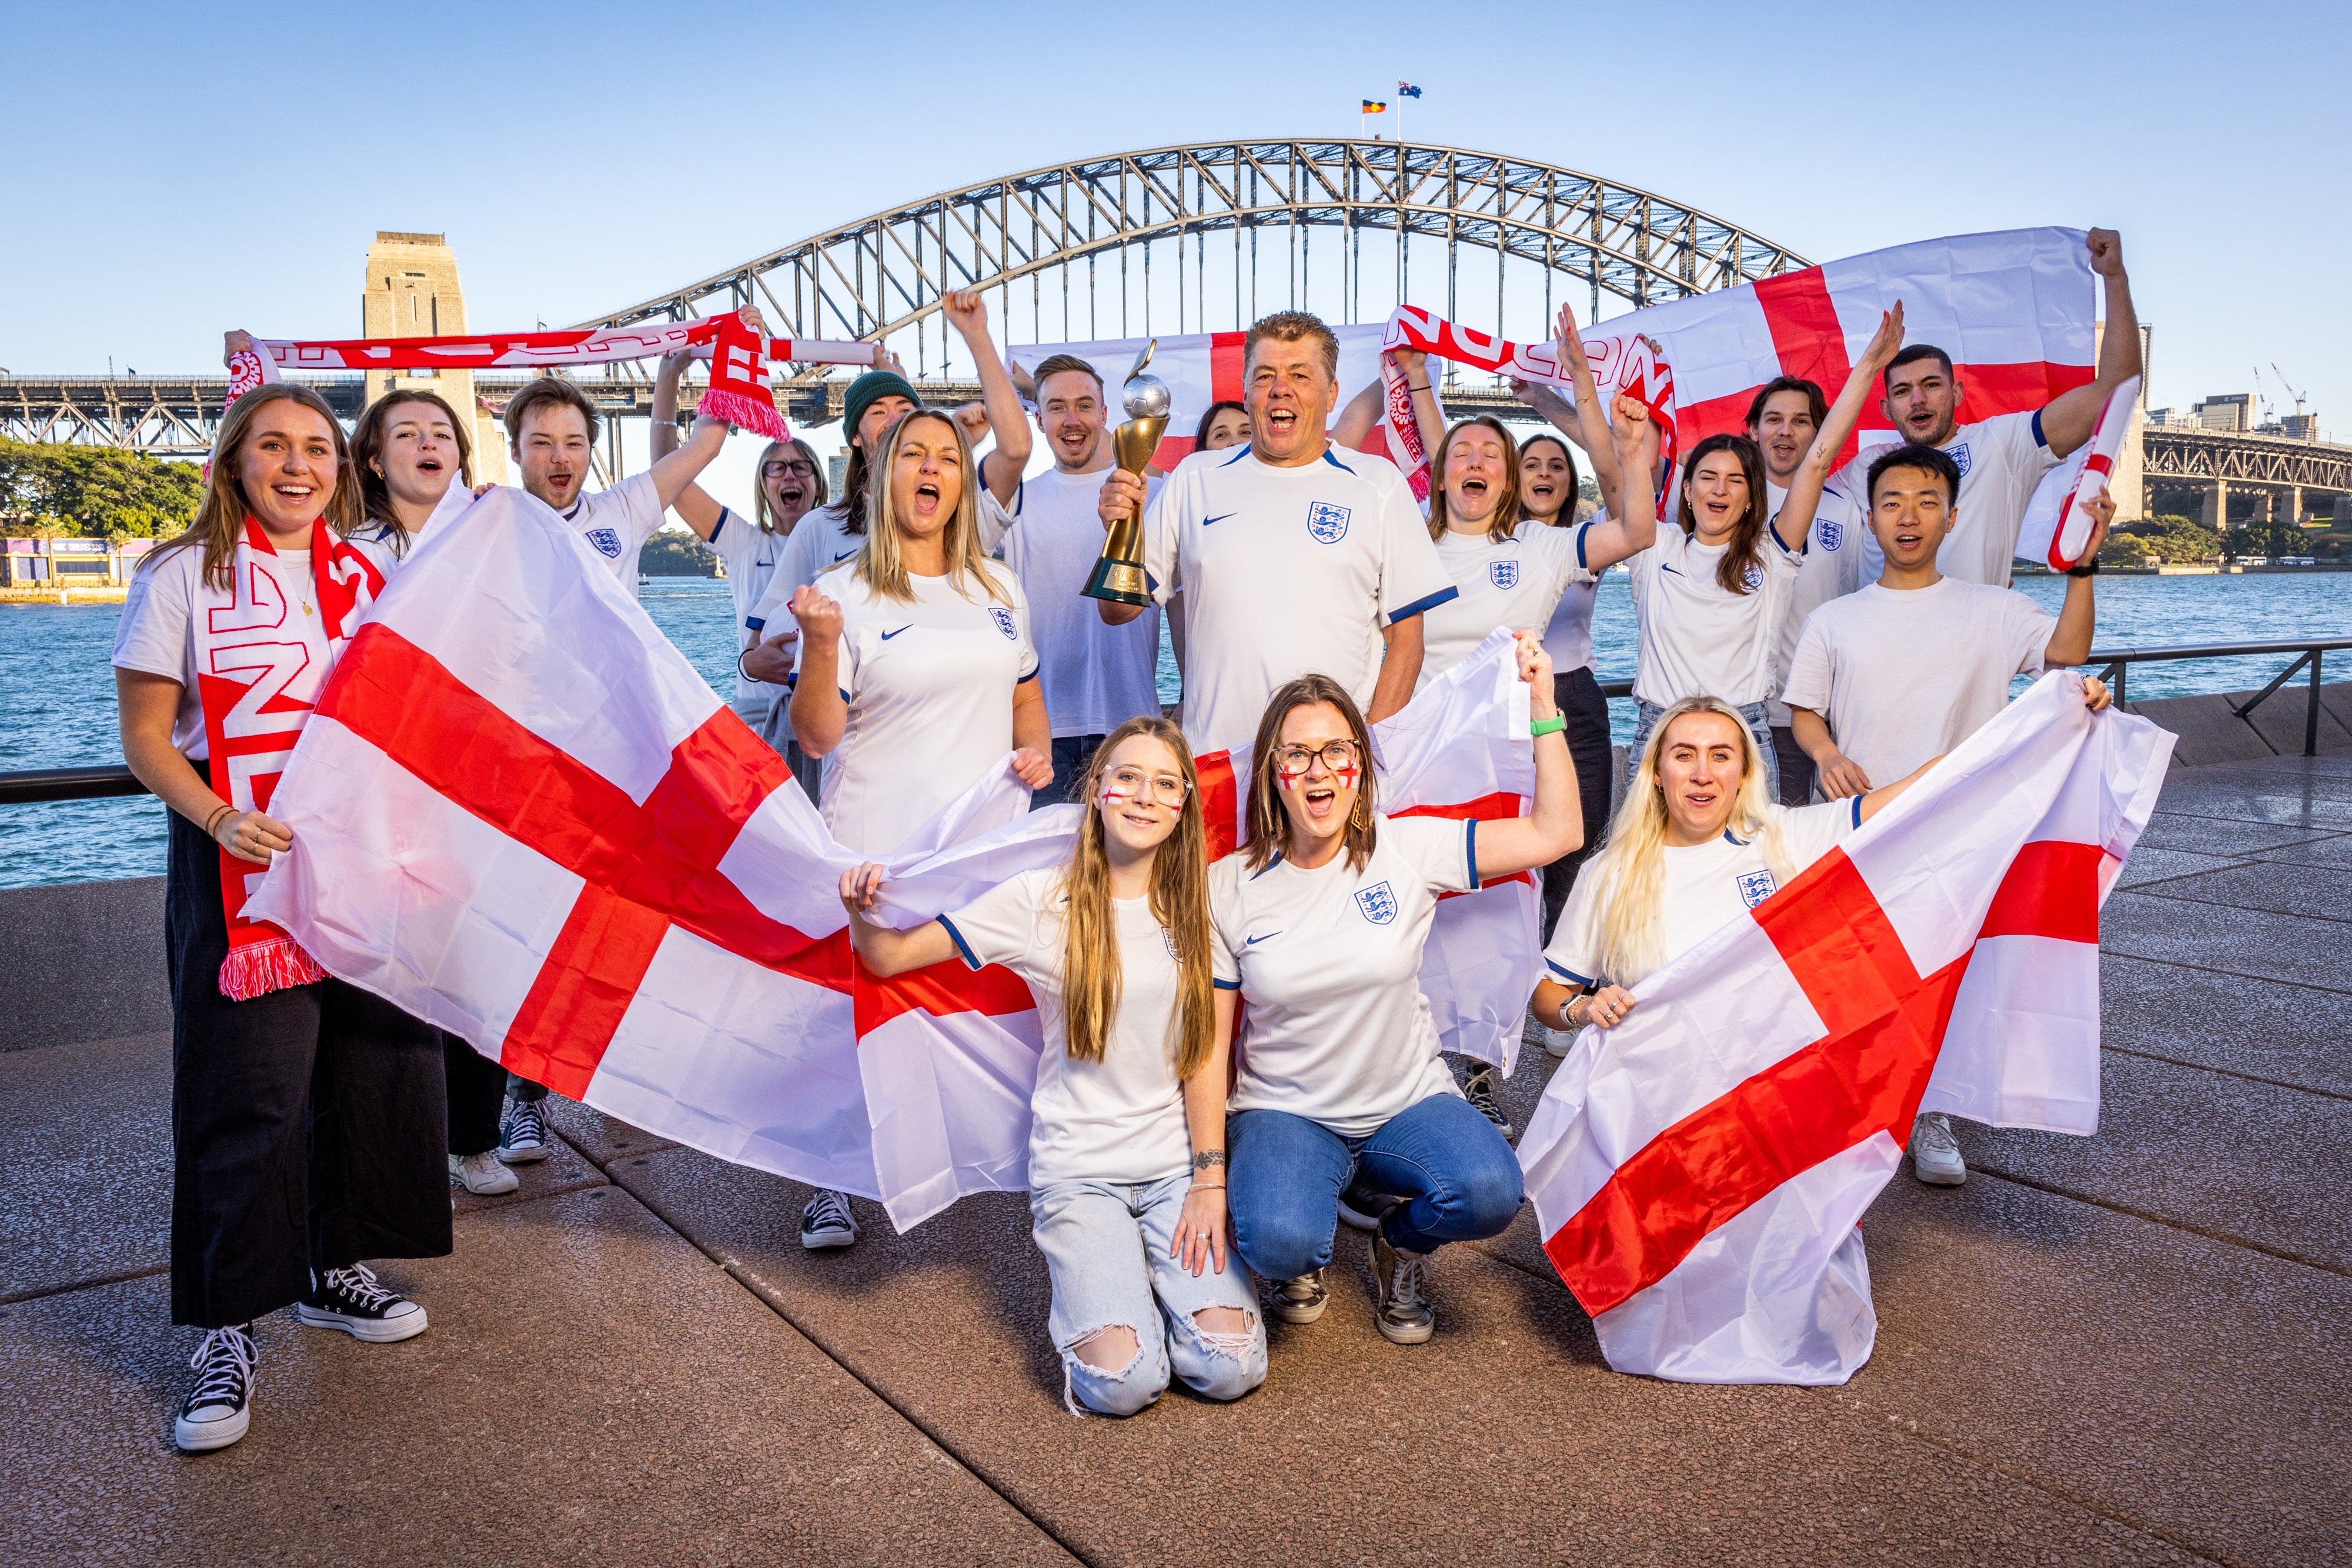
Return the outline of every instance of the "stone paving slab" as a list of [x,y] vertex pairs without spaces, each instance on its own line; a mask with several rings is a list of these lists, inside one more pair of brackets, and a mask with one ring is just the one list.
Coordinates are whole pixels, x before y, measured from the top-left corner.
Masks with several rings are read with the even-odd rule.
[[2164,810],[2154,812],[2135,851],[2135,855],[2150,849],[2173,850],[2235,858],[2251,858],[2285,848],[2347,836],[2335,829],[2284,826],[2263,821],[2239,821],[2218,818],[2171,813]]
[[1273,1372],[1265,1387],[1227,1407],[1174,1391],[1133,1420],[1075,1419],[1062,1407],[1059,1369],[1043,1329],[1050,1287],[1018,1195],[968,1199],[903,1238],[861,1200],[862,1241],[850,1251],[811,1255],[797,1245],[796,1222],[805,1187],[677,1149],[619,1177],[735,1270],[819,1343],[1087,1560],[1124,1563],[1222,1562],[1963,1562],[2053,1557],[2068,1562],[2184,1561],[2188,1554],[2153,1535],[1806,1390],[1693,1388],[1614,1375],[1600,1365],[1588,1322],[1563,1290],[1469,1249],[1452,1249],[1438,1265],[1439,1337],[1422,1348],[1391,1347],[1372,1329],[1360,1238],[1345,1231],[1328,1313],[1307,1328],[1272,1324]]
[[168,1329],[164,1281],[139,1281],[0,1309],[0,1451],[9,1507],[0,1563],[1070,1563],[1066,1552],[623,1192],[605,1187],[464,1219],[454,1259],[384,1265],[382,1274],[427,1303],[434,1327],[415,1340],[382,1347],[296,1326],[282,1314],[263,1324],[254,1433],[234,1448],[195,1458],[171,1449],[169,1416],[185,1384],[191,1331]]
[[551,1141],[548,1158],[509,1167],[519,1178],[518,1189],[513,1193],[491,1196],[471,1194],[452,1179],[450,1185],[454,1212],[462,1215],[531,1202],[562,1194],[607,1185],[605,1175],[566,1142],[559,1138]]
[[2126,1051],[2339,1096],[2352,1096],[2352,994],[2295,986],[2249,983],[2241,977],[2105,954],[2102,956],[2103,1044],[2109,1052]]
[[2256,857],[2265,862],[2283,864],[2310,864],[2352,866],[2352,833],[2263,849]]
[[2247,863],[2244,858],[2147,847],[2145,842],[2135,850],[2117,878],[2117,887],[2133,887]]
[[2340,922],[2352,922],[2352,867],[2323,866],[2289,866],[2263,861],[2177,877],[2143,890],[2154,896],[2189,900],[2242,910],[2257,910]]
[[602,1167],[618,1159],[635,1158],[678,1145],[559,1094],[551,1092],[543,1103],[548,1118],[559,1134],[592,1163]]
[[2158,808],[2165,814],[2312,828],[2325,831],[2341,832],[2352,828],[2352,800],[2303,790],[2298,780],[2283,780],[2277,785],[2251,788],[2235,784],[2199,785],[2177,790],[2168,783]]
[[2352,991],[2352,967],[2346,966],[2347,937],[2339,924],[2258,911],[2237,910],[2136,891],[2112,893],[2101,913],[2101,946],[2105,952],[2337,991]]
[[2117,1052],[2107,1052],[2103,1061],[2101,1131],[2090,1138],[2018,1128],[1996,1129],[1955,1120],[1954,1126],[1970,1167],[2288,1257],[2352,1275],[2352,1226],[2346,1223],[2342,1195],[2352,1188],[2352,1101]]
[[84,1282],[119,1278],[167,1266],[172,1162],[170,1035],[152,1034],[0,1053],[0,1301]]

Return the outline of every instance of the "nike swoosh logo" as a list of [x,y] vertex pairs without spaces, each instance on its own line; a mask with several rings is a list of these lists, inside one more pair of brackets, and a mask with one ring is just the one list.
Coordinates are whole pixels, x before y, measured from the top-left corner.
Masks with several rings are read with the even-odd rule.
[[1253,946],[1259,943],[1281,933],[1278,931],[1260,936],[1250,936],[1245,938],[1245,946]]
[[881,640],[888,640],[911,628],[911,622],[908,626],[901,627],[893,632],[881,633]]
[[858,552],[853,550],[837,554],[834,559],[834,563],[837,564],[842,561],[849,559]]
[[1677,575],[1684,575],[1669,564],[1662,564],[1660,570]]
[[1203,518],[1201,526],[1204,528],[1210,526],[1218,521],[1223,520],[1237,514],[1228,513]]

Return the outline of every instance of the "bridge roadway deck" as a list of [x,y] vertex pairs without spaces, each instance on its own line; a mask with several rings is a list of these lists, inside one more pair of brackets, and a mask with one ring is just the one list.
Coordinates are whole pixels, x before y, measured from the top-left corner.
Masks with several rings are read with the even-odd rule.
[[[795,1243],[803,1190],[562,1104],[562,1147],[507,1201],[463,1197],[453,1258],[383,1269],[431,1310],[430,1333],[390,1348],[265,1322],[254,1435],[217,1456],[184,1458],[167,1442],[191,1337],[166,1325],[169,1042],[159,1023],[154,883],[105,884],[100,951],[80,1038],[0,1051],[0,1562],[1042,1562],[2323,1563],[2351,1559],[2352,1235],[2340,1205],[2352,1164],[2352,757],[2179,768],[2105,919],[2105,1122],[2095,1140],[1967,1128],[1968,1186],[1930,1191],[1901,1173],[1864,1221],[1881,1326],[1874,1361],[1840,1390],[1685,1387],[1611,1374],[1528,1224],[1438,1261],[1439,1336],[1425,1348],[1391,1348],[1371,1328],[1360,1246],[1344,1230],[1331,1310],[1318,1326],[1275,1329],[1270,1382],[1232,1408],[1174,1393],[1133,1421],[1073,1420],[1042,1328],[1048,1288],[1018,1196],[969,1201],[903,1239],[865,1203],[866,1240],[847,1254],[807,1255]],[[0,905],[11,930],[66,929],[64,889]],[[1523,1120],[1553,1064],[1535,1051],[1508,1090]]]

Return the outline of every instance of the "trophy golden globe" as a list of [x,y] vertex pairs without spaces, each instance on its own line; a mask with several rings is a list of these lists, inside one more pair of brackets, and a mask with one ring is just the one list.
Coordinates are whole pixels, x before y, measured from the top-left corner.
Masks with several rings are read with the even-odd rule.
[[[1154,339],[1139,354],[1124,384],[1122,406],[1129,418],[1113,433],[1117,465],[1141,478],[1171,418],[1171,396],[1164,382],[1145,372],[1157,344]],[[1085,597],[1141,607],[1151,602],[1142,559],[1141,519],[1139,512],[1133,512],[1111,525],[1097,564],[1082,591]]]

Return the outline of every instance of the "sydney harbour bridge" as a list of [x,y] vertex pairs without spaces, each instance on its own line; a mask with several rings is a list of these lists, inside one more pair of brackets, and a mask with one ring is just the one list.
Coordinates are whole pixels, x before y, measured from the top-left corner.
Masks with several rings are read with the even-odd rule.
[[[1599,175],[1502,154],[1407,142],[1340,139],[1238,141],[1122,152],[1028,170],[887,208],[575,325],[590,328],[687,319],[757,304],[776,335],[888,342],[931,401],[975,395],[971,368],[940,312],[949,292],[986,290],[999,342],[1059,341],[1237,329],[1270,309],[1301,307],[1337,323],[1381,319],[1401,301],[1437,307],[1464,326],[1524,338],[1547,329],[1557,302],[1574,303],[1585,322],[1809,267],[1809,259],[1722,216]],[[227,394],[225,372],[189,376],[14,375],[0,379],[0,433],[21,440],[83,442],[184,457],[205,453]],[[2261,435],[2169,428],[2147,431],[2144,474],[2152,489],[2202,491],[2210,521],[2236,497],[2288,520],[2352,500],[2352,448]],[[844,372],[795,364],[777,367],[778,399],[798,423],[837,417]],[[651,365],[625,363],[576,378],[616,420],[650,414]],[[1502,387],[1455,382],[1445,390],[1448,408],[1527,414]],[[341,412],[354,418],[372,389],[354,376],[315,381]],[[522,378],[481,373],[471,391],[494,413]],[[604,461],[620,462],[617,423]]]

